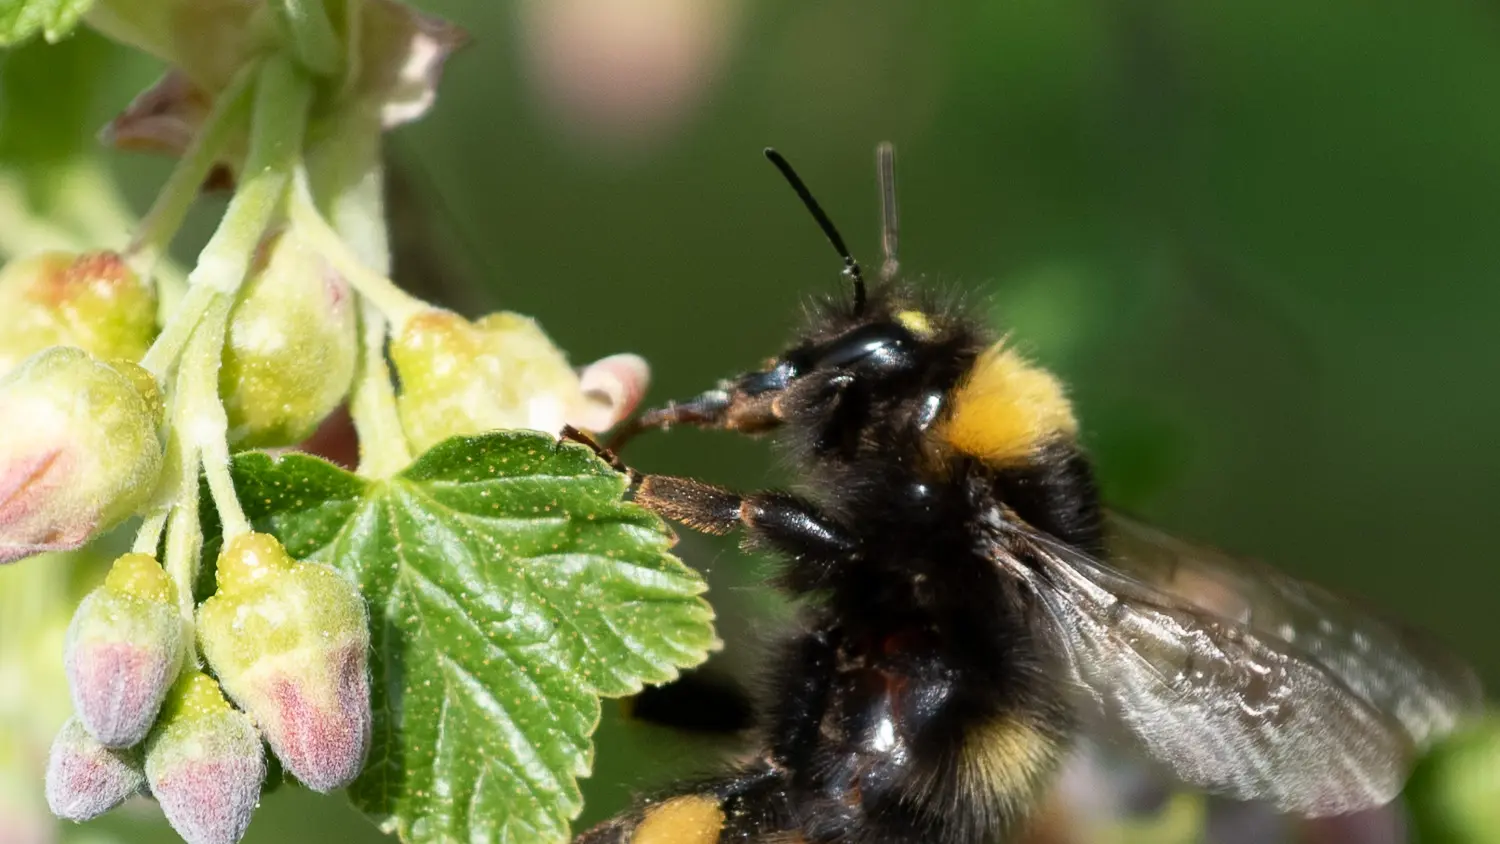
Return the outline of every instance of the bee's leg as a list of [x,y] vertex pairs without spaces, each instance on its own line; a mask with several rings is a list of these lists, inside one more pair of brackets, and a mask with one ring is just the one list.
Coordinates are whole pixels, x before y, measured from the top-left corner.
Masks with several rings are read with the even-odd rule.
[[846,555],[858,545],[850,533],[818,510],[816,506],[805,499],[784,492],[766,491],[744,495],[693,479],[661,475],[645,475],[636,486],[634,500],[664,517],[705,533],[725,535],[739,525],[745,529],[752,544],[769,546],[797,558],[827,558]]
[[824,514],[811,502],[798,496],[778,491],[764,491],[742,495],[725,488],[688,478],[662,475],[645,475],[625,465],[612,450],[601,445],[589,436],[569,426],[563,429],[563,437],[588,446],[614,468],[628,477],[635,501],[668,519],[705,533],[723,535],[738,527],[745,529],[752,544],[767,546],[789,554],[795,559],[829,559],[846,555],[858,547],[853,535]]
[[789,772],[764,758],[756,758],[719,777],[671,790],[641,802],[637,807],[602,824],[576,838],[573,844],[719,844],[723,842],[786,842],[804,840],[797,834],[798,818],[792,810],[793,794]]

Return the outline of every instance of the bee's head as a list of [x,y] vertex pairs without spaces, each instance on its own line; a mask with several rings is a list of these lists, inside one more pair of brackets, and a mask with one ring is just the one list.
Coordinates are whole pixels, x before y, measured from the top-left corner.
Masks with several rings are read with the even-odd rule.
[[940,413],[945,396],[981,349],[971,320],[955,317],[948,308],[931,306],[895,283],[898,228],[894,202],[893,150],[883,143],[877,152],[882,194],[884,259],[877,288],[868,290],[862,272],[836,229],[791,166],[774,149],[765,152],[798,194],[843,260],[847,295],[819,303],[801,339],[760,369],[726,381],[694,399],[646,412],[616,442],[638,430],[688,424],[756,433],[787,425],[801,429],[816,447],[836,448],[845,437],[858,437],[874,421],[922,430]]

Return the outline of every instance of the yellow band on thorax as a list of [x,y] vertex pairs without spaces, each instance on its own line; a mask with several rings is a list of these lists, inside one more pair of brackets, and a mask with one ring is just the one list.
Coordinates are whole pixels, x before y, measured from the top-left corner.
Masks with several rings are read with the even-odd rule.
[[935,433],[954,450],[997,467],[1027,462],[1049,443],[1077,436],[1077,423],[1061,382],[1049,372],[1028,362],[1001,342],[981,355],[962,384],[951,394],[947,417]]

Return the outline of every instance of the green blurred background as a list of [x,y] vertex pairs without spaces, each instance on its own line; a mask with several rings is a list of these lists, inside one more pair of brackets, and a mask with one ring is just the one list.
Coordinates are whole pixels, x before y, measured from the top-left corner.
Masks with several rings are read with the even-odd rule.
[[[1171,529],[1252,556],[1365,599],[1439,635],[1500,685],[1500,580],[1493,509],[1500,503],[1500,342],[1500,5],[1456,0],[1256,0],[981,0],[882,2],[875,0],[539,0],[493,3],[422,2],[467,28],[475,41],[452,60],[433,114],[392,136],[399,280],[470,314],[501,307],[534,314],[578,363],[626,349],[647,356],[656,377],[648,402],[689,395],[778,351],[800,311],[800,298],[838,285],[838,260],[759,151],[770,143],[791,157],[867,264],[879,263],[873,147],[881,139],[897,143],[905,270],[984,295],[996,326],[1070,381],[1110,499]],[[712,747],[650,728],[624,727],[607,704],[585,824],[623,806],[630,792],[711,760]],[[737,676],[749,671],[781,608],[758,584],[767,568],[726,544],[692,540],[682,556],[709,574],[727,648],[714,662]],[[693,431],[641,439],[628,453],[632,464],[751,488],[789,480],[763,444]],[[356,839],[343,803],[285,789],[269,797],[245,841],[257,844]],[[161,69],[86,34],[63,46],[111,68],[89,121],[100,126]],[[169,163],[138,156],[110,157],[137,208],[143,208]],[[111,817],[98,827],[137,840],[171,840],[154,823]]]

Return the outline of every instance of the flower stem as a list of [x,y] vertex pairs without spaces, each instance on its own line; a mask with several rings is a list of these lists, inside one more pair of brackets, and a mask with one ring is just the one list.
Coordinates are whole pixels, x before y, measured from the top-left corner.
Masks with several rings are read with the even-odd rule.
[[289,217],[298,230],[337,271],[346,278],[359,294],[373,303],[393,326],[393,330],[399,331],[411,317],[430,307],[427,303],[407,293],[388,278],[371,268],[358,256],[324,218],[315,203],[308,185],[305,171],[298,169],[289,203]]
[[[384,351],[389,317],[401,322],[428,305],[405,293],[386,277],[390,267],[390,253],[384,203],[384,176],[380,155],[380,126],[377,115],[360,113],[344,117],[324,146],[339,154],[315,156],[295,176],[290,214],[300,231],[322,247],[325,255],[360,293],[361,362],[350,396],[350,411],[358,436],[360,451],[359,474],[376,479],[393,476],[411,463],[411,454],[399,414]],[[314,175],[322,203],[313,197]]]
[[[180,614],[190,625],[194,619],[195,603],[193,595],[199,568],[203,539],[199,513],[199,486],[200,464],[199,449],[185,431],[175,430],[170,439],[173,446],[171,460],[177,471],[170,514],[166,519],[166,538],[163,566],[176,590]],[[172,412],[174,420],[182,415],[182,399],[181,395],[174,397]]]
[[362,299],[360,313],[362,333],[361,367],[354,384],[350,402],[350,412],[358,435],[360,455],[358,472],[361,476],[378,479],[391,477],[411,463],[412,457],[399,414],[384,351],[386,332],[386,322],[378,307],[368,299]]
[[305,133],[307,114],[313,92],[310,82],[285,56],[274,56],[266,60],[259,72],[251,128],[250,145],[242,180],[219,225],[188,276],[189,291],[140,364],[159,378],[164,378],[180,356],[203,315],[219,295],[233,296],[246,275],[256,248],[286,194],[287,181],[297,161]]
[[299,59],[305,67],[317,75],[327,77],[337,74],[343,66],[343,48],[328,16],[323,0],[277,0],[273,4],[278,11],[291,36],[291,41]]
[[251,64],[241,69],[217,98],[212,109],[140,224],[133,241],[124,253],[132,269],[143,278],[149,278],[177,232],[224,147],[245,118],[248,95],[257,77],[257,65]]
[[182,399],[181,413],[174,421],[174,425],[188,431],[201,458],[204,471],[226,540],[249,532],[250,526],[236,495],[230,473],[230,457],[227,441],[227,416],[219,394],[219,373],[230,311],[230,299],[220,295],[200,322],[185,352],[178,378],[178,394]]
[[165,528],[168,516],[168,511],[150,512],[145,516],[132,545],[131,552],[148,554],[155,556],[158,550],[163,532]]

